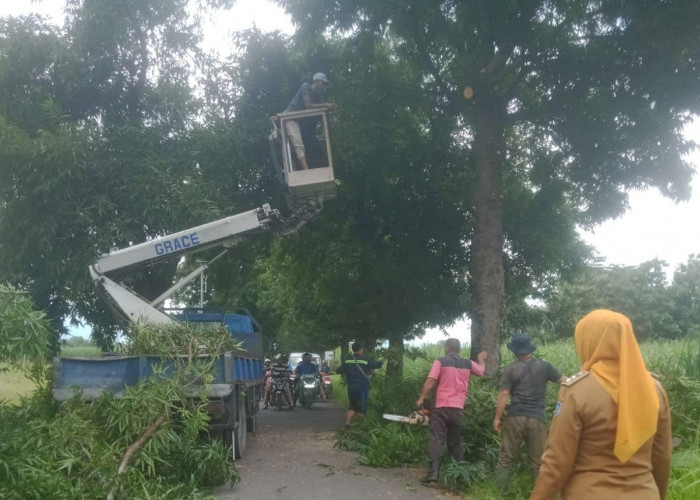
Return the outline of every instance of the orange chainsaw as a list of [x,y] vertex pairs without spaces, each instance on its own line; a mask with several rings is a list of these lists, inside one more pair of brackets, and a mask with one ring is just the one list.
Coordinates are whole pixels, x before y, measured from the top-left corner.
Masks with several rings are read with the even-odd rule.
[[422,408],[412,412],[408,416],[389,414],[383,414],[383,418],[390,421],[400,422],[412,424],[417,424],[426,426],[429,425],[429,416],[430,410]]

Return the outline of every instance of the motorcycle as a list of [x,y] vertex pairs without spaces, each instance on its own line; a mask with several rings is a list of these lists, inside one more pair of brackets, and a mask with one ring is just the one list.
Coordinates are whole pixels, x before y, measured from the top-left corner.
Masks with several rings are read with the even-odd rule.
[[[281,411],[284,405],[286,400],[286,396],[289,392],[289,378],[272,378],[271,388],[272,392],[272,404],[275,406]],[[290,410],[292,407],[290,404]]]
[[316,375],[312,374],[306,374],[301,376],[301,378],[298,384],[299,401],[303,407],[310,409],[316,400],[318,388],[318,383]]
[[330,373],[322,373],[321,378],[322,378],[321,383],[323,387],[323,391],[326,400],[332,400],[333,390],[331,375]]

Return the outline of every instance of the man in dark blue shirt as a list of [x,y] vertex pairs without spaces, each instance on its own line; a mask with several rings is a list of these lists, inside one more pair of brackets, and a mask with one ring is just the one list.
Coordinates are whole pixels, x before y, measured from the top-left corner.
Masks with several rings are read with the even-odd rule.
[[355,342],[352,346],[353,355],[346,359],[336,372],[345,376],[347,384],[348,390],[349,407],[346,415],[346,426],[350,425],[353,419],[356,414],[362,417],[366,414],[370,388],[370,376],[371,370],[381,368],[382,364],[382,360],[375,361],[374,359],[364,356],[364,348],[359,342]]
[[[334,104],[324,102],[324,92],[328,81],[325,73],[316,73],[311,84],[307,82],[303,83],[297,91],[292,99],[285,112],[309,109],[331,109]],[[309,118],[303,118],[298,120],[288,120],[286,123],[286,133],[298,159],[301,169],[305,170],[309,168],[306,158],[306,149],[303,138],[302,129],[303,125],[309,121]]]
[[318,371],[318,366],[312,362],[312,357],[310,353],[307,352],[302,355],[302,360],[298,364],[295,370],[295,374],[299,377],[306,374],[316,374]]

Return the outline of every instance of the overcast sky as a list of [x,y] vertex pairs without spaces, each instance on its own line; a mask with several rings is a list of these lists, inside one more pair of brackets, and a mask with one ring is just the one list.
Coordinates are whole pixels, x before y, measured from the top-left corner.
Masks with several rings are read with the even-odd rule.
[[[604,258],[607,264],[634,265],[656,258],[669,262],[669,273],[693,253],[700,253],[700,233],[698,219],[700,212],[700,176],[695,175],[692,184],[693,194],[690,201],[676,204],[660,195],[656,190],[630,193],[630,208],[623,216],[598,226],[592,231],[579,231],[584,240],[595,247],[599,256]],[[205,47],[223,53],[227,53],[231,32],[255,26],[265,32],[278,30],[291,35],[294,26],[281,8],[267,0],[237,0],[233,9],[219,11],[208,19],[205,29]],[[49,17],[58,25],[62,22],[63,0],[46,0],[33,2],[29,0],[0,0],[0,16],[25,14],[36,12]],[[456,327],[448,329],[449,333],[465,341],[470,337],[465,323],[459,323]],[[700,119],[686,129],[686,136],[700,144]],[[696,151],[688,157],[696,167],[700,166],[700,152]],[[443,337],[439,332],[432,332],[422,340],[430,342]]]

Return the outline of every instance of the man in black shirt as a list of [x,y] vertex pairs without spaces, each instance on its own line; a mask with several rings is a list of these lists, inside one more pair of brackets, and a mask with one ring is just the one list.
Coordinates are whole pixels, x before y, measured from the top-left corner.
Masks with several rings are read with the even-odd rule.
[[371,370],[381,368],[382,364],[382,360],[376,361],[374,359],[364,356],[364,348],[358,341],[352,344],[353,355],[342,362],[343,364],[335,372],[345,375],[348,391],[349,407],[346,416],[346,425],[349,426],[356,414],[364,416],[367,410],[367,403],[369,396],[370,385],[369,378]]
[[[502,377],[493,427],[497,433],[502,433],[501,447],[496,470],[496,477],[499,488],[502,492],[506,490],[510,479],[513,464],[518,458],[521,443],[525,440],[528,450],[529,464],[534,480],[537,476],[547,437],[547,424],[545,416],[545,394],[547,381],[561,383],[567,379],[555,368],[551,364],[533,357],[536,347],[525,333],[514,334],[511,342],[506,345],[515,355],[517,360],[505,367]],[[507,412],[507,417],[501,426],[502,416],[509,398],[510,402]]]
[[[291,410],[294,407],[290,387],[289,381],[291,373],[292,373],[288,365],[289,360],[285,356],[279,355],[275,363],[270,366],[270,375],[271,379],[279,381],[285,381],[284,396]],[[266,394],[263,409],[267,409],[273,392],[274,392],[272,383]]]

